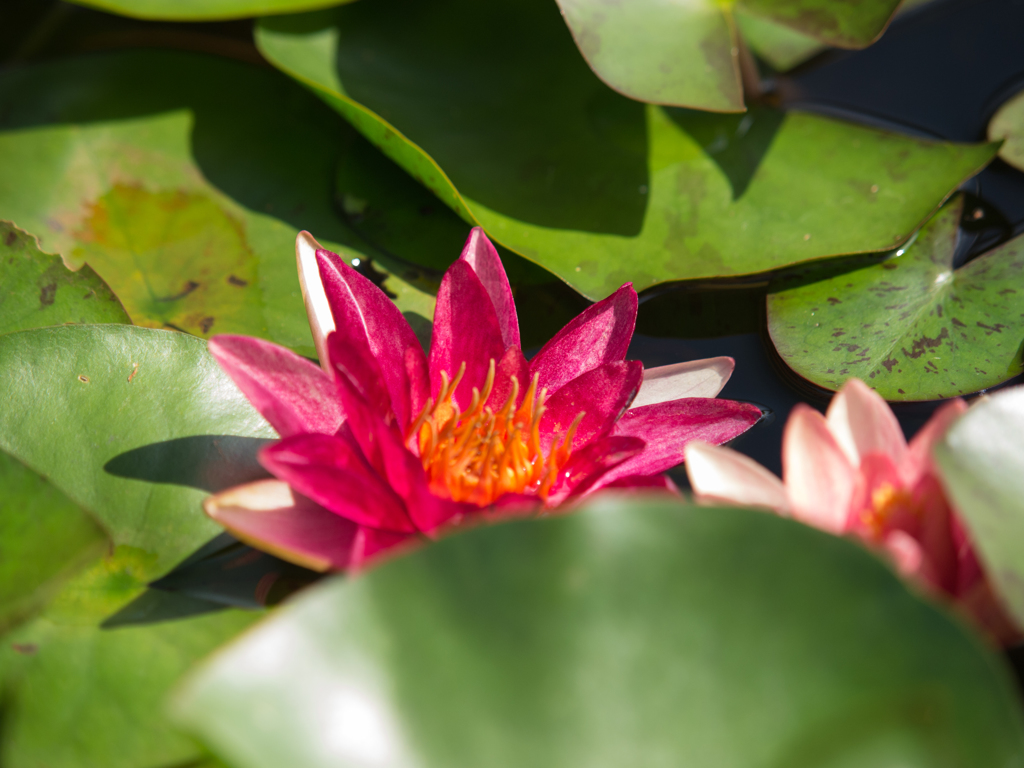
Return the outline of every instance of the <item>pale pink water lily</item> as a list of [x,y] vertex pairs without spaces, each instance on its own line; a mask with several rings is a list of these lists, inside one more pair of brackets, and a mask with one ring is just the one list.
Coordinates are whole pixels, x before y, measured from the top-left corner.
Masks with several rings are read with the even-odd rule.
[[963,400],[955,399],[942,406],[908,445],[898,421],[886,402],[863,382],[855,379],[848,381],[832,400],[825,417],[805,404],[796,405],[787,423],[783,440],[783,481],[744,455],[727,448],[695,442],[686,447],[686,469],[697,499],[710,503],[725,503],[767,508],[835,534],[852,535],[885,553],[901,573],[959,605],[994,639],[1008,644],[1021,636],[995,598],[966,533],[942,487],[932,456],[932,446],[967,407]]
[[275,478],[237,487],[208,498],[205,511],[241,539],[290,560],[320,570],[354,568],[399,545],[414,543],[457,524],[505,514],[527,514],[572,504],[603,488],[674,488],[661,472],[681,462],[685,445],[694,438],[718,444],[736,437],[761,419],[757,406],[714,398],[733,371],[732,359],[718,358],[646,370],[638,362],[624,360],[636,319],[637,295],[629,283],[574,318],[529,361],[523,356],[513,293],[496,250],[480,229],[473,230],[459,259],[445,273],[438,292],[429,358],[401,312],[376,285],[303,232],[296,245],[301,286],[321,367],[273,343],[249,337],[219,335],[208,342],[211,353],[282,439],[260,451],[260,461]]

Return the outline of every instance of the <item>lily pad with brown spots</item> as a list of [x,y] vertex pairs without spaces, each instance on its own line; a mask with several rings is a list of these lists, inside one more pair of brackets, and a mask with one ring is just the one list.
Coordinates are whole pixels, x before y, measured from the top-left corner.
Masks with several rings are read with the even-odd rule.
[[[300,86],[272,71],[210,57],[177,52],[129,51],[47,62],[0,73],[0,168],[0,216],[38,236],[42,250],[59,254],[74,270],[86,263],[111,287],[134,324],[183,331],[205,337],[223,332],[260,336],[310,355],[314,354],[295,266],[294,239],[300,229],[309,230],[328,248],[374,264],[402,309],[430,318],[434,299],[393,274],[398,265],[366,246],[333,206],[334,170],[354,131]],[[378,151],[363,142],[362,151]]]
[[911,244],[883,262],[813,283],[768,295],[768,319],[770,335],[783,360],[801,376],[820,386],[835,390],[852,376],[866,381],[889,401],[931,400],[968,394],[999,384],[1021,373],[1024,338],[1024,236],[1013,239],[955,269],[953,261],[963,201],[959,196],[944,207]]
[[64,265],[60,257],[43,253],[34,237],[6,221],[0,221],[0,334],[33,328],[72,323],[131,323],[121,304],[101,278],[88,265],[73,273]]

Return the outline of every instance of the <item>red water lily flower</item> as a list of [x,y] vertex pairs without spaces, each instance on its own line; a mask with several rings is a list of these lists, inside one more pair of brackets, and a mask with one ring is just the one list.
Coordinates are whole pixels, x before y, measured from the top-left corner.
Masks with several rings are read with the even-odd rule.
[[884,399],[862,382],[852,378],[835,395],[825,417],[802,403],[792,411],[783,438],[783,481],[752,460],[728,448],[695,443],[686,448],[687,472],[697,497],[702,501],[768,508],[830,532],[854,536],[885,553],[901,573],[959,605],[993,638],[1005,644],[1019,639],[1020,634],[993,594],[966,532],[942,486],[932,455],[933,446],[967,406],[960,398],[943,405],[908,445],[898,421]]
[[734,368],[729,357],[643,370],[641,362],[624,360],[637,313],[637,295],[629,283],[578,315],[528,362],[522,353],[514,298],[498,254],[481,229],[473,229],[460,258],[445,273],[438,292],[429,358],[402,313],[375,284],[302,232],[296,246],[301,286],[322,368],[284,348],[256,338],[219,335],[208,342],[211,353],[282,439],[260,451],[260,462],[275,477],[228,490],[206,499],[205,511],[241,539],[284,558],[318,570],[353,568],[396,546],[434,536],[445,528],[486,516],[531,513],[570,504],[604,488],[673,487],[661,472],[681,462],[685,445],[694,438],[718,444],[736,437],[759,420],[762,412],[750,404],[714,399]]

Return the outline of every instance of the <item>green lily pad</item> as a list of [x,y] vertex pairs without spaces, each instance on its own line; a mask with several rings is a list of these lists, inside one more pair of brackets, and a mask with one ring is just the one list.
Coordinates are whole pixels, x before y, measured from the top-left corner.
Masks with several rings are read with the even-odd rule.
[[135,552],[125,568],[134,574],[133,585],[156,578],[221,529],[201,512],[201,501],[207,493],[264,475],[254,460],[255,450],[275,434],[208,354],[204,341],[185,334],[120,325],[91,325],[39,329],[0,336],[0,389],[4,394],[4,408],[0,410],[0,447],[43,474],[74,501],[96,514],[122,553]]
[[0,644],[0,692],[4,697],[4,737],[0,753],[5,768],[81,768],[88,765],[109,768],[144,768],[158,766],[189,766],[203,754],[193,741],[181,735],[168,721],[163,708],[168,692],[194,663],[251,624],[260,614],[234,610],[176,621],[108,630],[45,616],[6,635]]
[[978,402],[950,428],[944,439],[935,447],[935,456],[941,471],[941,479],[969,530],[974,544],[1002,600],[1020,625],[1024,627],[1024,439],[1024,388],[1015,387],[997,393]]
[[738,38],[733,11],[746,17],[740,29],[745,35],[750,26],[766,47],[782,50],[798,48],[805,54],[809,38],[813,47],[828,44],[846,48],[864,48],[883,32],[900,0],[870,0],[854,3],[837,3],[830,0],[739,0],[735,3],[716,0],[694,0],[684,3],[667,3],[656,0],[633,0],[625,4],[600,0],[557,0],[581,54],[600,78],[617,91],[641,101],[717,111],[744,111],[744,103]]
[[[813,115],[756,109],[744,115],[716,115],[640,104],[611,92],[582,62],[556,9],[546,0],[528,0],[511,8],[500,4],[450,0],[425,5],[407,0],[377,0],[311,14],[261,19],[256,42],[269,61],[313,89],[373,142],[467,221],[478,222],[500,243],[551,271],[591,299],[604,297],[628,280],[639,290],[664,281],[745,275],[839,254],[885,250],[907,238],[960,182],[992,159],[995,146],[933,143],[864,128]],[[488,30],[487,45],[479,45],[481,28]]]
[[73,325],[0,335],[0,386],[5,402],[0,414],[0,447],[39,471],[73,501],[94,511],[112,536],[114,551],[68,582],[40,617],[10,633],[0,643],[0,683],[4,705],[4,740],[0,750],[0,764],[12,768],[103,766],[108,768],[182,765],[200,754],[193,743],[174,732],[164,717],[162,702],[167,690],[195,660],[247,626],[256,615],[239,611],[108,630],[99,626],[141,595],[146,586],[221,531],[200,509],[206,493],[262,476],[254,452],[274,433],[215,364],[203,341],[186,334],[121,325]]
[[73,269],[87,262],[109,285],[137,325],[178,329],[206,337],[220,332],[262,336],[306,354],[314,354],[295,267],[294,240],[298,229],[308,229],[327,247],[365,261],[372,256],[401,308],[430,317],[434,298],[390,273],[388,259],[366,248],[332,207],[334,168],[352,130],[300,87],[272,72],[209,57],[180,53],[135,51],[68,59],[0,73],[0,100],[8,106],[0,120],[0,216],[38,235],[42,249],[60,254]]
[[999,151],[1000,157],[1008,163],[1019,169],[1024,171],[1024,91],[1021,91],[1002,105],[993,117],[988,126],[988,135],[991,140],[1004,140],[1003,144]]
[[879,560],[856,544],[772,515],[746,510],[695,508],[668,501],[640,501],[609,499],[575,515],[469,531],[382,566],[355,580],[333,579],[299,597],[197,670],[173,702],[174,716],[218,755],[237,768],[357,766],[467,768],[517,766],[706,766],[999,765],[1020,759],[1024,738],[1017,694],[1000,661],[956,620],[909,591]]
[[798,374],[820,386],[836,390],[850,377],[862,378],[888,400],[932,400],[966,394],[1001,383],[1021,373],[1024,307],[1024,237],[1016,238],[954,270],[953,261],[963,203],[960,196],[948,204],[921,231],[916,240],[892,258],[852,272],[770,294],[767,301],[769,333],[782,359]]
[[735,19],[740,32],[750,49],[777,71],[784,73],[829,47],[817,39],[773,21],[743,12],[739,7],[735,9]]
[[124,309],[105,283],[87,266],[73,272],[66,268],[59,257],[42,253],[34,237],[7,222],[0,221],[0,334],[26,329],[71,323],[131,323]]
[[234,19],[265,15],[301,12],[347,3],[354,0],[68,0],[74,3],[125,16],[142,19],[172,21],[208,21]]
[[91,516],[50,484],[47,480],[0,450],[0,631],[6,630],[44,605],[67,579],[102,553],[107,543],[104,532]]

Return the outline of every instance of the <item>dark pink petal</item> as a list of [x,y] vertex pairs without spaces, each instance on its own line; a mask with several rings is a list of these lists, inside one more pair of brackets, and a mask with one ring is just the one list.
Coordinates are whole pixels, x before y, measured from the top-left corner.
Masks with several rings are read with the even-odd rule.
[[640,454],[645,448],[644,441],[634,437],[607,436],[594,440],[572,454],[569,460],[559,472],[559,476],[547,500],[549,506],[557,505],[570,496],[585,494],[602,476],[628,459]]
[[541,443],[545,450],[556,440],[560,440],[580,413],[584,414],[571,443],[574,450],[609,432],[631,403],[642,382],[643,366],[639,361],[620,361],[604,364],[579,376],[558,390],[545,404],[545,411],[540,422]]
[[623,361],[634,330],[638,303],[637,294],[628,282],[610,296],[587,309],[571,321],[550,340],[531,361],[530,374],[540,373],[540,387],[545,387],[552,393],[573,379],[606,363]]
[[313,363],[284,348],[263,340],[244,336],[220,335],[209,340],[208,345],[210,352],[251,403],[282,437],[303,433],[334,434],[344,419],[342,404],[328,375]]
[[321,280],[337,331],[348,338],[365,338],[368,348],[377,362],[399,424],[404,428],[418,413],[428,396],[426,386],[428,379],[426,359],[414,332],[393,302],[375,285],[356,271],[339,256],[320,249],[316,254]]
[[519,347],[509,347],[497,365],[494,386],[488,404],[496,411],[502,407],[511,394],[513,388],[512,377],[514,376],[518,385],[518,392],[515,407],[519,407],[529,386],[529,365]]
[[[621,477],[607,485],[601,487],[601,490],[610,490],[617,489],[626,490],[649,491],[659,490],[679,495],[679,490],[675,483],[667,475],[661,474],[656,475],[633,475]],[[589,492],[597,491],[596,487]]]
[[[343,384],[359,395],[361,401],[377,419],[390,423],[394,419],[390,395],[385,386],[379,365],[363,339],[347,337],[341,330],[330,333],[326,343],[329,368],[333,374],[341,379]],[[339,390],[342,394],[341,399],[344,405],[343,390]]]
[[716,445],[729,441],[746,431],[762,418],[761,409],[746,403],[721,399],[688,398],[631,409],[615,424],[612,435],[637,437],[646,443],[646,450],[618,466],[601,479],[602,486],[629,475],[652,475],[660,473],[683,462],[687,444],[695,440]]
[[496,249],[480,227],[474,227],[467,240],[460,258],[472,268],[490,297],[493,304],[505,347],[520,347],[519,327],[513,295],[506,273]]
[[385,475],[389,485],[403,500],[414,525],[419,531],[430,535],[446,524],[476,509],[475,505],[464,504],[436,496],[431,492],[426,474],[419,458],[413,455],[405,446],[401,434],[378,421],[375,427],[374,437],[380,449]]
[[350,565],[359,525],[326,509],[309,499],[294,493],[287,484],[279,480],[262,480],[236,487],[207,498],[204,502],[205,512],[240,540],[283,559],[316,571],[343,570]]
[[326,508],[359,524],[399,532],[412,532],[416,530],[409,518],[402,500],[369,465],[357,446],[352,442],[343,438],[323,435],[297,435],[261,449],[259,456],[260,463],[276,477],[286,482],[298,492],[312,499]]
[[349,570],[361,570],[373,565],[377,565],[386,559],[406,552],[422,543],[424,539],[416,534],[402,533],[360,526],[353,545],[351,562]]
[[491,359],[498,363],[506,350],[492,300],[473,269],[465,261],[455,261],[444,275],[437,296],[429,364],[432,396],[436,398],[441,387],[441,371],[445,372],[450,380],[454,379],[462,364],[466,364],[465,374],[455,393],[455,402],[464,410],[471,403],[473,387],[483,390]]

